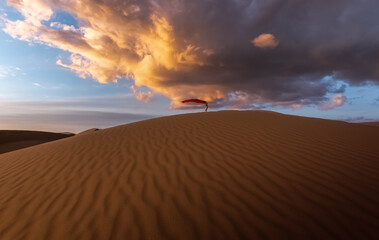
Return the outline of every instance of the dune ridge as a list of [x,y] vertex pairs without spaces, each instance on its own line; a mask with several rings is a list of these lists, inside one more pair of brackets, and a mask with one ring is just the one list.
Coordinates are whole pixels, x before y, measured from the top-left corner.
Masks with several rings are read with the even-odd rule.
[[75,135],[74,134],[64,133],[58,133],[44,132],[36,131],[4,130],[0,130],[0,154],[32,146],[52,141],[68,137]]
[[362,123],[358,123],[363,125],[374,126],[379,127],[379,122],[360,122]]
[[148,120],[102,130],[0,155],[0,239],[276,239],[280,238],[351,239],[375,239],[379,233],[379,150],[378,145],[379,129],[363,125],[327,120],[291,116],[265,111],[222,111],[179,115]]

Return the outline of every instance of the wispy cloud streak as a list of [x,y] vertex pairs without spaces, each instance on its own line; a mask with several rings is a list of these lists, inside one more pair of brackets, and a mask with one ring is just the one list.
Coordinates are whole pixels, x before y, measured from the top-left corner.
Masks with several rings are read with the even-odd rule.
[[17,72],[21,71],[21,69],[17,67],[9,66],[0,65],[0,79],[3,79],[7,77],[15,77],[17,73]]

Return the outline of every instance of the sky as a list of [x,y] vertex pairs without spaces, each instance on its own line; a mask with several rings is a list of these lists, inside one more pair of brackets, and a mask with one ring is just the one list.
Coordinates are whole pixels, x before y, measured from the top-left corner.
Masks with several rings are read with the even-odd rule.
[[103,128],[161,116],[202,111],[202,106],[181,104],[181,99],[198,98],[209,102],[209,111],[230,110],[266,110],[295,115],[356,122],[365,121],[379,121],[379,1],[372,0],[191,0],[0,0],[0,129],[22,129],[61,132],[78,132],[94,127]]

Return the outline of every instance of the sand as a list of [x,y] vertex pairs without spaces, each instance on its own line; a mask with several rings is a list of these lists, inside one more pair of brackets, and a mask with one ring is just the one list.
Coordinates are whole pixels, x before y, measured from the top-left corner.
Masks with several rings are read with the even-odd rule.
[[97,128],[92,128],[87,130],[86,130],[79,133],[76,135],[85,135],[86,134],[95,132],[101,130]]
[[74,134],[64,133],[52,133],[48,132],[30,131],[24,131],[4,130],[0,130],[0,154],[20,149],[40,144],[60,139],[72,136]]
[[0,155],[0,239],[234,239],[373,239],[379,237],[379,128],[336,121],[298,117],[263,111],[223,111],[172,116],[153,119],[88,133]]
[[361,124],[370,126],[374,126],[379,127],[379,122],[361,122],[363,123],[358,123]]

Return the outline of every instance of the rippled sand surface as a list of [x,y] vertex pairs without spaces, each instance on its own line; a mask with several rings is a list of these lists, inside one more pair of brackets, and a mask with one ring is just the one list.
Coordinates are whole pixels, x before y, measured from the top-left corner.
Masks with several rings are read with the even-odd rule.
[[286,238],[309,239],[374,239],[379,233],[379,127],[318,119],[298,117],[263,111],[221,111],[164,117],[91,132],[0,155],[0,239],[235,239],[281,239]]

